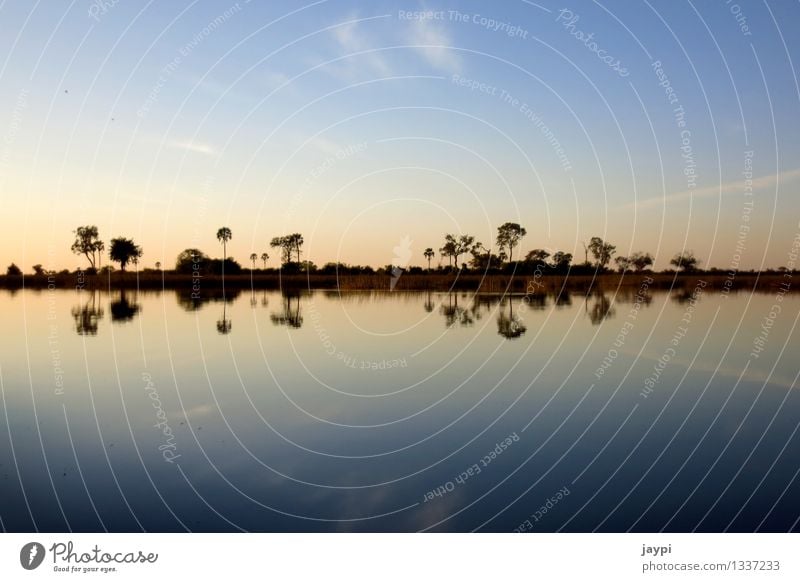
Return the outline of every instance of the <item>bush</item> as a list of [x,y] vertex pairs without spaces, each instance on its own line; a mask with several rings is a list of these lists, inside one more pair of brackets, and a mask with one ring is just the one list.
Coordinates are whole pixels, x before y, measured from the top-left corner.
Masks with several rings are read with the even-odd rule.
[[18,276],[22,275],[21,269],[15,264],[13,263],[7,267],[7,273],[5,273],[9,276]]

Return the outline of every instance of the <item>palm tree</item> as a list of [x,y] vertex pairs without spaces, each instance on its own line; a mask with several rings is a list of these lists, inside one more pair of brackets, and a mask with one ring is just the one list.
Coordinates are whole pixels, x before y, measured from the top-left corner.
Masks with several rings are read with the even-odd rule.
[[264,266],[265,271],[267,269],[266,264],[269,257],[268,253],[264,252],[261,255],[261,261],[262,259]]
[[230,228],[226,227],[222,227],[218,229],[216,235],[217,239],[223,244],[223,271],[224,269],[224,264],[226,261],[226,246],[228,241],[232,239],[232,233]]
[[254,252],[250,254],[250,259],[253,265],[253,270],[255,270],[255,261],[256,261],[258,257],[256,253]]
[[155,264],[156,270],[161,270],[161,262],[159,261],[158,260]]
[[426,248],[423,254],[427,258],[428,262],[428,270],[430,271],[431,267],[430,262],[431,264],[431,260],[435,255],[435,253],[432,248],[428,247],[429,248]]

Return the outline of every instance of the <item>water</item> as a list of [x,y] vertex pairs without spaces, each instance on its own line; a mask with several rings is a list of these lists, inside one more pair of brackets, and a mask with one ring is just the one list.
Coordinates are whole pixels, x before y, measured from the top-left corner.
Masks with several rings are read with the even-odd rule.
[[800,509],[797,361],[799,299],[777,293],[725,295],[709,289],[668,293],[634,289],[592,294],[533,298],[437,293],[244,292],[202,301],[174,292],[0,291],[0,374],[3,412],[0,417],[0,520],[7,531],[474,531],[785,531],[798,528]]

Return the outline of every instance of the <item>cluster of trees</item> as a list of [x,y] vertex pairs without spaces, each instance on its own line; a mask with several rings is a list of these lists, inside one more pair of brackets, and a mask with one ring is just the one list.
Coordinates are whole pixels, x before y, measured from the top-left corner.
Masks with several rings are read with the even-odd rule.
[[[481,272],[519,269],[523,271],[547,266],[557,272],[567,272],[572,266],[573,254],[561,251],[550,252],[543,249],[534,249],[528,252],[522,260],[514,257],[514,252],[528,232],[519,223],[507,222],[498,227],[495,241],[497,252],[487,248],[473,236],[468,234],[446,234],[443,245],[439,249],[440,256],[448,260],[447,269],[467,269],[467,263],[459,263],[463,256],[470,255],[469,267]],[[375,272],[371,267],[351,266],[341,263],[329,263],[319,269],[313,262],[301,260],[303,236],[300,232],[271,238],[270,247],[280,249],[282,269],[325,274],[370,274]],[[205,274],[238,274],[242,272],[242,265],[227,256],[227,245],[233,236],[229,227],[220,227],[215,235],[223,247],[223,259],[213,259],[198,249],[190,248],[181,252],[176,259],[175,270],[179,273],[201,272]],[[603,270],[608,269],[612,259],[620,272],[632,271],[641,272],[652,267],[654,260],[650,253],[636,252],[628,256],[616,256],[616,246],[598,237],[592,237],[588,245],[584,244],[585,262],[577,266]],[[96,272],[100,269],[105,243],[100,239],[97,225],[79,226],[73,233],[75,237],[71,249],[74,254],[85,257],[89,263],[88,272]],[[118,237],[110,240],[108,256],[111,261],[117,263],[123,272],[129,264],[137,266],[144,251],[130,238]],[[695,270],[700,262],[691,251],[684,251],[672,257],[670,264],[686,273]],[[423,253],[429,272],[436,252],[429,246]],[[21,269],[13,263],[7,268],[7,276],[21,276]],[[254,251],[249,257],[254,271],[259,257]],[[262,251],[260,258],[266,271],[269,254]],[[34,265],[36,275],[47,275],[41,265]],[[407,267],[405,271],[423,273],[421,267]],[[161,262],[155,262],[156,269],[161,270]],[[590,252],[594,262],[589,261]]]
[[[74,232],[75,239],[71,247],[72,252],[77,255],[84,255],[90,263],[90,272],[96,272],[100,267],[100,263],[105,244],[99,237],[99,232],[96,225],[79,226]],[[142,249],[131,239],[123,237],[117,237],[110,240],[109,255],[110,261],[119,263],[121,271],[125,271],[127,265],[131,263],[136,267],[143,253]]]
[[[562,251],[549,252],[543,249],[533,249],[526,254],[523,260],[514,260],[514,250],[521,242],[527,233],[526,229],[518,223],[508,222],[499,227],[495,241],[498,251],[494,253],[471,235],[466,234],[460,235],[446,234],[444,244],[438,249],[442,257],[448,259],[448,268],[464,269],[468,268],[466,263],[459,264],[459,257],[470,253],[469,267],[479,271],[510,269],[530,270],[545,266],[559,272],[567,272],[572,264],[573,254]],[[617,247],[599,237],[592,237],[588,245],[584,244],[585,262],[577,267],[586,267],[602,271],[608,269],[613,257],[619,272],[633,271],[642,272],[652,267],[654,260],[650,253],[636,252],[628,256],[615,256]],[[700,263],[691,251],[684,251],[672,257],[670,264],[685,272],[694,271]],[[424,250],[423,255],[428,264],[428,270],[431,270],[431,260],[436,256],[433,248],[429,247]],[[589,260],[590,252],[594,262]]]

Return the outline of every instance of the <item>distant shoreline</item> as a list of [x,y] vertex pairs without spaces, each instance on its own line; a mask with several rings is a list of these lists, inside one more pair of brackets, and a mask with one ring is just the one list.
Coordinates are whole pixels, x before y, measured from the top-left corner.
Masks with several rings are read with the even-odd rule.
[[[792,290],[791,282],[798,273],[738,273],[733,276],[727,273],[698,271],[690,273],[615,273],[564,275],[496,274],[452,273],[403,274],[396,278],[383,273],[337,276],[333,274],[289,274],[262,273],[229,275],[224,278],[224,287],[234,289],[318,289],[432,291],[465,290],[496,293],[512,292],[517,293],[557,292],[562,289],[573,291],[607,290],[619,287],[638,287],[644,284],[653,289],[689,288],[704,280],[709,289],[765,292],[785,288],[784,292]],[[187,274],[149,271],[141,274],[115,272],[110,275],[90,275],[74,273],[63,273],[47,276],[0,276],[0,289],[18,290],[23,288],[42,289],[154,289],[194,291],[222,289],[223,277],[215,275],[197,277]]]

